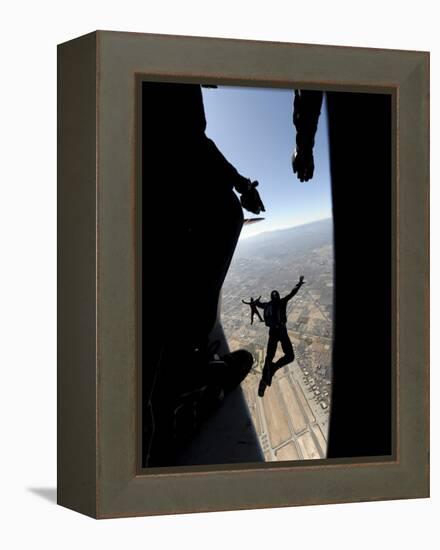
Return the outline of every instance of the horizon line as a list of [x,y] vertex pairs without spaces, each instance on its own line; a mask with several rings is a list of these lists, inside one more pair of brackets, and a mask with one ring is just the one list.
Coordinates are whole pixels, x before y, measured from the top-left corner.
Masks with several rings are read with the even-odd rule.
[[321,221],[332,220],[332,216],[325,216],[327,217],[317,219],[310,221],[290,226],[277,228],[260,232],[258,233],[246,236],[240,236],[240,240],[247,240],[267,234],[280,231],[283,231],[319,222]]

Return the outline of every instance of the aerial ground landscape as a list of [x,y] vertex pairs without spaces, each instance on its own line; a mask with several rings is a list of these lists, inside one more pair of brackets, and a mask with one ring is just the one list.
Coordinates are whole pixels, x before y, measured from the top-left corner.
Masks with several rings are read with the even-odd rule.
[[[333,287],[333,254],[332,219],[327,219],[300,226],[258,234],[252,237],[240,239],[223,288],[222,297],[222,323],[231,351],[242,348],[248,349],[254,355],[254,365],[251,372],[241,385],[266,461],[300,460],[325,458],[326,454],[332,378],[331,359],[332,343]],[[263,398],[258,398],[257,391],[264,363],[268,334],[268,328],[256,318],[250,326],[250,308],[241,301],[261,297],[262,301],[269,300],[271,290],[277,289],[283,297],[296,285],[300,275],[304,275],[306,283],[289,303],[287,329],[295,350],[295,361],[279,370],[275,375]],[[276,358],[283,354],[279,348]]]

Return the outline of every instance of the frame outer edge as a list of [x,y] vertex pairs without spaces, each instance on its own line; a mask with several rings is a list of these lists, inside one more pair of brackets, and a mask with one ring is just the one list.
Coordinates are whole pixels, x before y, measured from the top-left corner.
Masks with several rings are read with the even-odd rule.
[[58,46],[58,125],[57,129],[58,157],[57,179],[58,273],[57,294],[58,298],[57,407],[57,504],[93,517],[97,517],[97,492],[96,367],[96,278],[97,274],[96,255],[96,79],[96,62],[97,40],[96,33],[92,33]]
[[[402,205],[407,215],[400,219],[408,224],[409,195],[414,194],[422,204],[417,207],[417,220],[414,224],[417,237],[423,240],[420,257],[423,263],[423,282],[416,287],[417,297],[424,296],[414,311],[417,339],[412,333],[412,353],[420,352],[417,368],[415,396],[406,390],[404,421],[409,417],[409,404],[416,413],[416,422],[423,433],[413,449],[407,434],[404,453],[408,458],[400,463],[378,464],[340,464],[316,469],[316,475],[325,482],[324,472],[330,469],[329,478],[348,486],[338,489],[338,498],[307,490],[308,498],[300,500],[290,493],[281,499],[268,485],[263,494],[254,483],[244,482],[247,477],[261,482],[280,481],[279,491],[283,492],[283,471],[303,483],[309,476],[307,467],[280,467],[277,472],[250,470],[242,473],[227,465],[216,471],[173,472],[139,477],[134,475],[130,435],[121,431],[123,426],[131,425],[132,411],[127,405],[132,392],[132,373],[127,374],[125,351],[132,361],[131,299],[114,294],[120,276],[124,282],[131,280],[131,266],[122,268],[121,260],[130,256],[124,243],[129,243],[126,214],[130,207],[122,191],[129,178],[124,164],[128,146],[123,144],[122,156],[112,156],[115,146],[126,143],[130,132],[118,130],[114,120],[110,125],[107,117],[110,111],[116,120],[126,120],[126,112],[132,114],[124,96],[128,72],[142,71],[145,63],[160,80],[159,68],[165,63],[171,75],[184,55],[177,48],[177,42],[185,44],[185,50],[195,51],[195,61],[184,57],[182,75],[186,70],[192,79],[205,72],[212,79],[218,78],[212,71],[217,61],[229,70],[226,80],[239,80],[244,61],[261,48],[266,57],[263,62],[252,67],[256,85],[261,85],[265,64],[276,55],[275,48],[287,56],[288,43],[275,44],[260,42],[235,41],[240,53],[239,60],[223,61],[231,46],[231,40],[160,36],[99,31],[94,36],[94,50],[96,54],[93,123],[88,125],[94,139],[93,189],[94,237],[94,334],[93,366],[87,355],[93,376],[88,374],[94,393],[93,397],[87,396],[86,404],[93,402],[93,419],[83,414],[85,431],[93,425],[94,435],[93,457],[87,465],[93,470],[93,486],[87,488],[87,505],[80,509],[61,503],[94,517],[116,517],[314,504],[367,500],[423,497],[429,494],[429,458],[426,451],[429,440],[428,403],[428,336],[425,331],[429,325],[428,277],[424,271],[429,262],[429,251],[425,245],[428,230],[429,170],[424,166],[419,178],[421,189],[411,186],[415,166],[414,155],[410,164],[398,163],[410,192]],[[339,47],[332,50],[341,68],[342,82],[351,73],[358,55],[368,61],[361,85],[368,86],[375,75],[380,75],[378,86],[409,86],[411,94],[423,104],[418,111],[424,123],[429,116],[429,95],[425,98],[427,75],[426,53],[377,50],[381,68],[377,69],[371,58],[372,49]],[[430,161],[425,148],[430,144],[424,129],[415,126],[410,138],[401,135],[401,158],[419,138],[417,148],[423,163]],[[323,64],[332,46],[297,45],[297,55]],[[368,477],[385,476],[384,491],[370,494]],[[237,493],[231,483],[238,476],[237,485],[250,489],[248,497],[234,503],[231,499]],[[139,45],[145,56],[137,65],[128,52],[138,51]],[[212,56],[200,51],[207,44],[217,56],[211,66]],[[407,228],[405,239],[404,254],[412,249]],[[276,65],[267,75],[267,86],[277,74]],[[409,281],[407,273],[402,286],[403,294],[408,293]],[[211,491],[221,486],[222,499],[216,499]],[[406,359],[407,376],[401,382],[414,380]],[[112,195],[122,198],[122,208],[116,208]],[[407,267],[414,272],[416,265],[413,256]],[[408,313],[412,299],[405,299],[404,310]],[[119,331],[126,316],[129,322],[126,329]],[[197,502],[197,495],[205,495],[203,504]],[[406,313],[402,318],[407,330],[409,326]],[[316,66],[310,73],[312,80],[317,73]],[[402,109],[407,125],[410,118]],[[350,479],[358,486],[349,488]],[[73,409],[79,409],[71,396]],[[329,80],[321,87],[334,85]],[[110,265],[117,268],[109,274]],[[417,337],[423,332],[423,342]],[[102,336],[102,350],[98,348]],[[411,425],[409,431],[415,433]]]

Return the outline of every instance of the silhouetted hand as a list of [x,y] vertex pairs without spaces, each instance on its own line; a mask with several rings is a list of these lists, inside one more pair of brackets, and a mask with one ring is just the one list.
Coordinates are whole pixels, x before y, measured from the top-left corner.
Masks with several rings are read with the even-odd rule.
[[301,285],[305,284],[304,278],[303,274],[301,277],[300,275],[299,281],[299,285]]
[[250,184],[249,189],[244,191],[241,195],[240,199],[242,207],[251,212],[257,215],[261,212],[266,210],[265,209],[264,205],[256,188],[258,185],[258,181],[255,181]]
[[314,171],[314,162],[313,153],[311,149],[296,150],[292,159],[292,164],[293,172],[297,174],[298,179],[302,182],[312,179]]

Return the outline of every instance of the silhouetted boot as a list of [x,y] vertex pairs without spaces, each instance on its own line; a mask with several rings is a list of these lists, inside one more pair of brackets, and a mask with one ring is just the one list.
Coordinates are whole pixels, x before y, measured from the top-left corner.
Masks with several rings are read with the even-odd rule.
[[273,363],[266,362],[263,369],[262,377],[259,384],[258,393],[259,397],[263,397],[265,392],[266,387],[268,386],[270,387],[272,382],[272,378],[274,373],[273,369],[274,365]]
[[263,379],[264,378],[262,378],[259,383],[258,391],[258,395],[259,397],[263,397],[266,389],[267,385]]
[[250,371],[253,363],[253,357],[251,353],[245,350],[240,350],[224,355],[221,359],[216,354],[204,368],[197,386],[179,395],[177,399],[173,414],[173,436],[176,443],[190,439],[193,434],[206,419],[222,405],[225,396],[237,387],[246,377]]
[[227,394],[236,388],[244,380],[251,370],[254,360],[252,354],[246,350],[242,349],[223,355],[220,361],[225,364],[216,370],[212,370],[212,372],[216,372],[216,376],[220,382],[226,394]]

